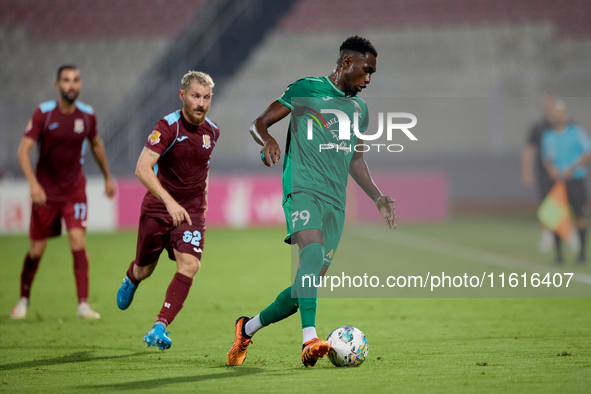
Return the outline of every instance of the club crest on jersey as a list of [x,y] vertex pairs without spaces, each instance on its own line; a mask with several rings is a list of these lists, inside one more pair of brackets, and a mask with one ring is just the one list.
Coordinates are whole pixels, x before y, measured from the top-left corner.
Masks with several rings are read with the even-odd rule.
[[210,149],[211,147],[211,139],[210,135],[204,134],[203,137],[203,143],[202,147],[206,149]]
[[85,128],[83,119],[76,119],[74,125],[74,132],[79,133],[81,133],[85,131]]
[[150,145],[154,145],[160,142],[160,137],[161,133],[155,130],[154,129],[148,138]]

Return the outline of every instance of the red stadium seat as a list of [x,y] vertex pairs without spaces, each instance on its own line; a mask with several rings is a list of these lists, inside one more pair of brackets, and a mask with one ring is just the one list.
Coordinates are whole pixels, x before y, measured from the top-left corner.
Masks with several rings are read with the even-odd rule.
[[288,31],[365,29],[374,28],[396,29],[403,28],[433,28],[457,25],[463,26],[502,25],[509,23],[538,22],[550,22],[556,25],[560,36],[591,35],[591,2],[587,0],[497,0],[493,1],[483,0],[368,0],[361,2],[354,0],[302,0],[295,3],[289,13],[283,17],[279,24],[280,29]]
[[29,38],[35,40],[78,39],[109,36],[114,38],[151,37],[157,35],[170,36],[178,33],[194,14],[200,8],[208,1],[204,0],[197,1],[183,0],[151,1],[143,0],[127,1],[109,0],[87,1],[65,0],[38,0],[34,1],[26,0],[0,0],[0,26],[8,26],[12,27],[21,26],[27,29]]

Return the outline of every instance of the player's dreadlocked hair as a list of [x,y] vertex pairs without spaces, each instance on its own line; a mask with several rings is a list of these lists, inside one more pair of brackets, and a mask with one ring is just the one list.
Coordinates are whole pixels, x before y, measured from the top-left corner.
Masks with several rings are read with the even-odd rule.
[[346,39],[342,44],[339,49],[339,51],[348,50],[358,52],[364,55],[368,52],[377,57],[378,54],[377,51],[370,41],[362,37],[357,36],[352,36]]
[[212,79],[209,75],[203,72],[194,71],[190,71],[184,75],[181,82],[183,90],[186,90],[193,82],[197,82],[201,85],[207,87],[213,88],[215,84]]

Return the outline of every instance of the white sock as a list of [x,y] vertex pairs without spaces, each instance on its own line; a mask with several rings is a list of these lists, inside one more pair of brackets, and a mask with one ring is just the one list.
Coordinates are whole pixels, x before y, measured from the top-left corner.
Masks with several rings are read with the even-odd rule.
[[305,327],[307,328],[303,328],[303,343],[305,343],[310,340],[316,338],[317,338],[316,330],[315,327]]
[[158,320],[157,320],[154,325],[154,327],[157,325],[162,325],[165,329],[167,328],[167,324],[165,322]]
[[260,314],[257,314],[256,316],[252,318],[246,323],[245,328],[245,334],[252,337],[255,333],[263,327],[263,326],[260,319]]

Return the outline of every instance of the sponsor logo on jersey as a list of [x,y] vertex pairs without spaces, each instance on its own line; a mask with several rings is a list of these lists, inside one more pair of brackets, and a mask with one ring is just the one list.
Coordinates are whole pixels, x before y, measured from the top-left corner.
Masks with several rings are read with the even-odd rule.
[[27,124],[26,128],[25,133],[29,133],[27,132],[31,131],[32,127],[32,119],[30,119]]
[[331,100],[333,98],[329,96],[325,97],[322,97],[322,100],[327,101]]
[[211,147],[211,138],[208,134],[204,134],[203,137],[203,143],[202,147],[206,149],[210,149]]
[[79,133],[81,133],[85,131],[84,120],[82,119],[76,119],[75,121],[74,128],[74,132]]
[[160,142],[160,137],[161,133],[155,130],[154,129],[148,138],[150,145],[155,145]]
[[334,149],[337,151],[335,152],[343,151],[345,152],[345,156],[351,152],[351,145],[346,143],[345,141],[341,141],[340,144],[335,144],[337,143],[330,142],[326,144],[320,144],[319,149],[319,151]]
[[49,130],[53,130],[57,128],[59,126],[59,122],[53,122],[55,123],[51,123],[48,127]]
[[180,142],[185,141],[183,140],[188,139],[188,136],[184,136],[177,138],[177,141]]

